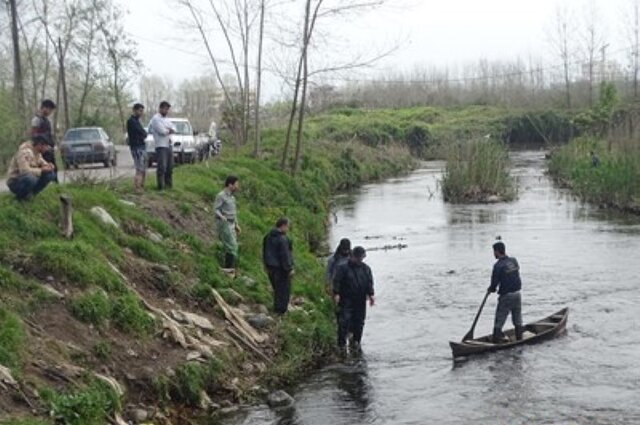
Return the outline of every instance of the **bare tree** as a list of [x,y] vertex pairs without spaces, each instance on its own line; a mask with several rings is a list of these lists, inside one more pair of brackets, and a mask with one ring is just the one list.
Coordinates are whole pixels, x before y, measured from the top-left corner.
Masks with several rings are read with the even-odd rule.
[[261,135],[260,106],[262,82],[262,60],[264,36],[265,16],[265,0],[260,0],[260,20],[258,38],[258,53],[256,69],[256,88],[254,122],[255,140],[253,153],[256,158],[260,155]]
[[[601,17],[598,9],[595,0],[591,0],[584,11],[584,26],[582,32],[582,39],[583,49],[587,62],[588,92],[588,103],[591,108],[594,102],[594,76],[598,53],[605,47],[605,42],[603,30],[600,25]],[[602,66],[606,65],[603,62]]]
[[556,11],[554,26],[553,32],[550,41],[562,63],[563,76],[565,88],[565,104],[568,109],[572,108],[571,85],[571,73],[570,69],[572,56],[571,35],[573,31],[572,23],[569,17],[569,13],[566,9],[558,7]]
[[19,31],[19,17],[16,0],[9,0],[9,6],[11,17],[11,28],[13,52],[14,91],[16,98],[16,103],[20,116],[24,116],[24,87],[22,69],[20,52]]
[[624,22],[625,30],[625,44],[628,45],[630,61],[630,73],[633,89],[633,99],[637,100],[639,93],[640,54],[640,0],[629,0],[629,9],[623,11],[622,21]]

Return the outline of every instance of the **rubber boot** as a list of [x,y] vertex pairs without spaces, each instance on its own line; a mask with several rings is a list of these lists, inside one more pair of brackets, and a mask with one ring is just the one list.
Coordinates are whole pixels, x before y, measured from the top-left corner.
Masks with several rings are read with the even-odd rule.
[[225,263],[224,268],[229,269],[234,269],[235,267],[235,257],[233,254],[227,253],[225,255]]
[[494,327],[493,333],[492,340],[494,344],[500,344],[505,342],[505,336],[501,329],[495,328]]
[[515,332],[516,340],[519,341],[523,339],[524,327],[522,326],[516,326],[515,328]]

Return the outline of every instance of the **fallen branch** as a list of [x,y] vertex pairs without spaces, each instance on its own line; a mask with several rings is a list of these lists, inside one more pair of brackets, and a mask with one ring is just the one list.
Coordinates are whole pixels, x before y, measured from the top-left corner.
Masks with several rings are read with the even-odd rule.
[[267,340],[267,336],[259,333],[239,314],[232,307],[227,304],[219,293],[215,289],[211,288],[213,294],[216,301],[223,311],[226,318],[238,331],[254,344],[262,344]]

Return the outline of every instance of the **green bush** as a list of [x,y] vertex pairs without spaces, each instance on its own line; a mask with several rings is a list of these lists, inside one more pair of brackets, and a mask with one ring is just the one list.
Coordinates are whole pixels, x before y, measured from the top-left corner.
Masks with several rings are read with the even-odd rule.
[[94,292],[86,293],[74,299],[71,304],[71,310],[73,315],[81,321],[93,324],[99,326],[103,325],[111,318],[111,302],[108,296],[103,291],[96,291]]
[[60,393],[50,390],[43,390],[41,393],[43,400],[47,402],[52,415],[56,418],[57,422],[66,425],[103,425],[108,422],[108,417],[120,408],[120,403],[118,398],[111,388],[101,382],[95,381],[87,388],[68,393]]
[[24,340],[24,332],[21,324],[18,318],[0,305],[0,365],[12,368],[19,367],[21,360],[21,356]]
[[513,200],[516,195],[515,183],[509,173],[510,167],[508,152],[505,146],[499,142],[487,140],[481,140],[457,144],[450,147],[445,170],[442,180],[442,188],[445,201],[455,203],[478,202],[487,202],[491,196],[495,196],[504,201]]
[[146,335],[153,331],[154,327],[154,321],[143,308],[136,296],[130,293],[119,296],[113,301],[112,308],[112,320],[117,327],[126,332],[136,333],[140,335]]

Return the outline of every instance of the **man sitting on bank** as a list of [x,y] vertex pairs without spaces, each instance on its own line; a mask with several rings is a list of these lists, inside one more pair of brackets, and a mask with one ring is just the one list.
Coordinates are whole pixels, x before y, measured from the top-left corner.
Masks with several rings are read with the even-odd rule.
[[33,136],[32,141],[28,141],[21,144],[17,152],[12,159],[9,166],[7,185],[16,198],[21,201],[26,199],[39,193],[50,183],[55,180],[54,165],[48,162],[43,158],[43,154],[51,149],[49,142],[44,136]]
[[502,331],[503,327],[508,315],[510,314],[515,328],[516,339],[521,341],[523,333],[523,324],[521,310],[521,296],[520,291],[522,286],[519,271],[519,265],[516,258],[507,256],[505,244],[500,241],[493,244],[494,255],[497,260],[493,268],[491,284],[487,291],[491,293],[498,291],[499,297],[495,318],[493,334],[493,343],[507,342],[506,337]]

